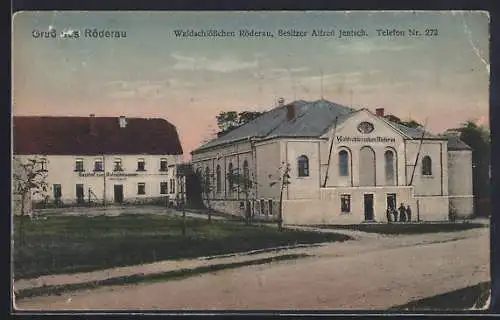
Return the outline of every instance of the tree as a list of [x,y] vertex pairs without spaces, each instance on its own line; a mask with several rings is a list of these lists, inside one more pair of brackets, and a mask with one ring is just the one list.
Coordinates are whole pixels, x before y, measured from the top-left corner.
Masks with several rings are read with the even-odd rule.
[[214,189],[213,182],[213,174],[209,174],[211,173],[204,171],[206,172],[197,171],[197,175],[199,176],[200,185],[202,194],[205,199],[207,204],[208,216],[208,222],[211,223],[212,213],[210,198],[212,194]]
[[477,125],[475,121],[471,120],[467,120],[458,130],[460,133],[459,138],[472,148],[473,180],[473,192],[475,196],[475,210],[477,215],[486,215],[490,213],[490,208],[488,199],[490,198],[490,167],[491,145],[491,140],[489,131],[483,126]]
[[22,243],[24,243],[24,218],[27,216],[31,216],[31,210],[27,210],[25,206],[26,200],[31,199],[31,196],[46,193],[48,185],[46,181],[47,171],[45,167],[46,161],[37,157],[29,158],[24,161],[18,157],[14,157],[13,169],[13,193],[20,198],[20,211],[21,215],[20,232],[20,238]]
[[255,119],[264,113],[257,111],[244,111],[239,113],[235,111],[224,111],[226,112],[221,112],[216,116],[217,122],[219,128],[219,132],[217,132],[217,136],[221,136]]
[[279,169],[280,173],[280,175],[277,181],[270,182],[270,186],[273,186],[280,182],[280,197],[279,202],[278,221],[278,225],[279,231],[282,231],[283,223],[283,196],[285,189],[287,189],[289,184],[291,183],[290,180],[290,164],[288,163],[283,162]]
[[245,221],[247,224],[251,222],[251,215],[249,203],[250,198],[250,194],[256,183],[250,175],[250,169],[243,169],[242,172],[238,169],[233,169],[232,172],[227,172],[227,179],[233,191],[238,193],[243,192],[245,196]]

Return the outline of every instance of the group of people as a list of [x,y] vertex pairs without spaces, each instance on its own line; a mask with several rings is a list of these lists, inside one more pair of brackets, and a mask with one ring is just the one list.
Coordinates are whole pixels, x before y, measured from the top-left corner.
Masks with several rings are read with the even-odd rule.
[[[408,204],[405,208],[404,203],[401,203],[397,210],[393,207],[388,207],[386,211],[387,219],[389,223],[393,221],[396,222],[411,222],[412,213],[411,208]],[[399,214],[399,218],[398,220],[398,216]]]

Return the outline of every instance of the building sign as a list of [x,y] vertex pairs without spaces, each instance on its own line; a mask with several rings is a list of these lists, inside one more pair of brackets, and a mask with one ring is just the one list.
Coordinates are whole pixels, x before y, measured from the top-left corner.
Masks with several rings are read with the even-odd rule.
[[[138,173],[134,173],[116,172],[106,172],[106,177],[115,178],[123,178],[134,176],[138,176]],[[104,172],[80,172],[78,177],[102,177],[104,176]]]
[[351,142],[355,143],[357,142],[372,143],[395,143],[396,139],[392,137],[378,137],[380,136],[374,137],[358,137],[340,136],[336,136],[337,143],[347,143]]

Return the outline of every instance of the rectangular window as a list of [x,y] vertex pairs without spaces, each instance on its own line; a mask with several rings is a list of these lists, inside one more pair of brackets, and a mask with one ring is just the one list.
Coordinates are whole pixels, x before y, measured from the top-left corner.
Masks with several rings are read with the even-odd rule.
[[183,194],[184,192],[184,182],[182,178],[181,179],[179,185],[180,189],[180,193]]
[[53,194],[55,199],[60,199],[62,196],[62,189],[61,184],[54,184],[53,187]]
[[114,160],[114,164],[113,171],[123,171],[122,162],[122,160],[118,158]]
[[137,191],[138,195],[145,195],[145,183],[138,183],[138,193]]
[[160,194],[167,194],[168,192],[168,183],[166,182],[160,182]]
[[273,215],[273,200],[269,199],[271,200],[268,200],[268,209],[269,215]]
[[260,207],[261,215],[265,215],[266,214],[265,207],[265,201],[266,200],[262,199],[260,201]]
[[76,159],[75,164],[75,171],[78,172],[83,172],[84,170],[84,164],[83,159]]
[[94,171],[103,171],[103,161],[100,159],[96,159],[94,163]]
[[341,194],[341,213],[350,213],[351,211],[351,196],[347,194],[343,194],[342,196]]
[[168,164],[167,159],[162,158],[161,160],[160,158],[160,171],[167,171],[168,169]]
[[145,171],[145,160],[143,159],[138,159],[137,166],[137,171]]

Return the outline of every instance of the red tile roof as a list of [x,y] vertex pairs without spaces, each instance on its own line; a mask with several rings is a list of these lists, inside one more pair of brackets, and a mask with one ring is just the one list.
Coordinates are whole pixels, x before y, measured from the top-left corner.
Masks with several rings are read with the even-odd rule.
[[178,155],[183,153],[177,131],[174,125],[164,119],[126,118],[127,125],[123,128],[119,127],[119,117],[57,117],[35,116],[15,116],[13,123],[13,144],[14,154],[66,155],[129,154]]

